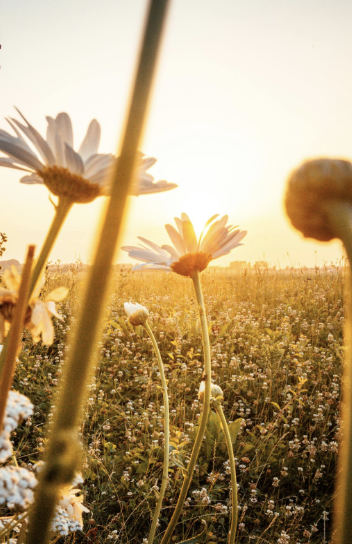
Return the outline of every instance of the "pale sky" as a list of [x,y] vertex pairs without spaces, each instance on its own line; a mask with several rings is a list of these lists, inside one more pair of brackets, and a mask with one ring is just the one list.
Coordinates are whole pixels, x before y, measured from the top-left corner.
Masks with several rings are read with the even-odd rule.
[[[139,234],[160,244],[170,243],[164,226],[185,210],[198,227],[215,213],[229,214],[229,222],[249,231],[243,246],[212,264],[225,265],[234,260],[266,260],[278,266],[319,265],[337,260],[342,254],[340,243],[320,244],[306,241],[288,225],[282,205],[285,183],[289,172],[304,159],[323,156],[352,159],[352,79],[351,75],[352,43],[351,34],[352,2],[342,0],[172,0],[142,150],[147,155],[159,159],[150,171],[155,177],[177,183],[179,188],[162,194],[133,197],[123,243],[135,246]],[[11,131],[3,117],[19,117],[12,106],[17,106],[43,136],[46,130],[45,116],[67,111],[72,118],[77,149],[91,119],[96,117],[102,128],[101,152],[116,152],[135,65],[147,4],[146,0],[62,0],[58,2],[18,0],[2,3],[0,25],[0,128]],[[53,214],[46,186],[19,184],[21,172],[0,167],[0,231],[7,233],[9,241],[3,259],[16,258],[22,262],[29,243],[35,243],[39,251]],[[104,198],[87,205],[75,205],[54,248],[51,259],[72,262],[78,257],[89,262]],[[119,262],[132,262],[122,251]]]

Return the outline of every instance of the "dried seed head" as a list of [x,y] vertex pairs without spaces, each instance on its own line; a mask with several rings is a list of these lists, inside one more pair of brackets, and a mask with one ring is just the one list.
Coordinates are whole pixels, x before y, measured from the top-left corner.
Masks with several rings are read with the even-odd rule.
[[337,236],[329,221],[325,206],[330,201],[342,201],[352,203],[352,163],[342,159],[330,159],[322,158],[304,162],[301,166],[292,172],[288,180],[285,202],[286,210],[293,226],[302,232],[305,237],[313,238],[320,241],[329,241]]

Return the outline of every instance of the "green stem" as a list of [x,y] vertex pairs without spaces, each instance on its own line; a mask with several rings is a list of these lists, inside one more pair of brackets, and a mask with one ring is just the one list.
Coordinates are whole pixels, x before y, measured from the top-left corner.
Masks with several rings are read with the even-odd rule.
[[29,293],[29,300],[32,295],[48,259],[51,251],[63,224],[73,204],[72,200],[62,197],[60,197],[53,220],[38,258],[35,265],[32,276]]
[[160,544],[168,544],[177,522],[181,514],[189,487],[192,480],[194,470],[201,446],[207,423],[210,407],[211,375],[211,359],[210,346],[205,308],[200,281],[199,273],[195,272],[192,277],[197,300],[198,304],[202,335],[204,356],[205,385],[203,411],[200,417],[199,427],[191,455],[190,461],[187,468],[187,473],[184,479],[176,506],[172,517],[166,530],[163,538]]
[[352,485],[352,314],[352,293],[351,276],[352,254],[352,206],[344,202],[328,202],[325,207],[329,220],[337,235],[342,241],[346,250],[350,266],[349,277],[347,288],[347,300],[345,334],[345,344],[346,348],[342,382],[343,386],[342,393],[342,405],[341,416],[343,424],[343,438],[340,446],[336,490],[333,539],[334,544],[350,544],[352,532],[352,497],[351,493]]
[[[72,201],[60,197],[56,210],[55,215],[40,253],[35,265],[32,275],[28,293],[28,300],[30,300],[39,279],[44,268],[52,248],[63,224],[72,206]],[[5,360],[8,348],[8,340],[5,339],[2,351],[0,355],[0,379],[1,381],[4,368]]]
[[231,437],[224,413],[222,407],[221,402],[214,399],[213,403],[218,414],[220,418],[225,437],[229,458],[231,474],[232,498],[232,505],[231,528],[230,530],[228,544],[234,544],[236,535],[238,518],[238,510],[237,489],[237,485],[235,463],[232,442]]
[[165,378],[164,368],[159,349],[153,333],[149,325],[148,321],[145,321],[144,327],[148,334],[151,340],[157,357],[163,392],[164,408],[164,458],[162,479],[159,497],[153,517],[152,524],[148,540],[148,544],[152,544],[154,539],[156,529],[168,479],[169,457],[169,403],[166,379]]
[[151,0],[138,65],[119,158],[113,176],[111,193],[95,252],[94,261],[90,269],[85,286],[76,327],[72,336],[63,374],[46,453],[44,467],[40,474],[33,511],[30,518],[28,535],[26,544],[45,544],[48,540],[49,529],[60,489],[64,485],[72,481],[78,462],[79,444],[77,429],[82,413],[82,407],[87,391],[87,385],[96,364],[96,349],[101,332],[109,294],[112,268],[125,216],[126,203],[134,177],[136,157],[142,134],[162,32],[169,0]]

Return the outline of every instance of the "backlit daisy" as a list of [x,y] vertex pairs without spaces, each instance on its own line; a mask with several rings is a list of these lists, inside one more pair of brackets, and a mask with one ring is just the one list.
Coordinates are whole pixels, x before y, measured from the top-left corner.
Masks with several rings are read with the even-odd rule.
[[[117,159],[113,154],[99,154],[98,150],[101,132],[99,123],[94,119],[90,123],[86,134],[77,152],[74,149],[72,124],[69,115],[64,112],[58,114],[56,118],[46,117],[48,125],[45,140],[39,133],[24,117],[17,109],[25,124],[15,119],[6,119],[17,136],[10,134],[0,128],[0,150],[8,156],[0,158],[0,165],[28,172],[20,181],[27,184],[45,184],[51,193],[60,197],[67,197],[71,202],[84,203],[90,202],[100,195],[108,195],[110,190],[109,181]],[[141,152],[139,156],[138,179],[131,191],[132,195],[136,195],[167,191],[178,186],[163,180],[154,183],[154,178],[146,172],[157,160],[153,158],[145,158]]]
[[228,254],[233,249],[241,245],[241,241],[247,233],[231,226],[226,226],[228,216],[226,215],[214,222],[218,214],[211,217],[207,222],[199,239],[197,239],[193,226],[187,214],[182,213],[181,218],[175,218],[177,230],[171,225],[167,224],[165,227],[174,246],[164,245],[160,247],[152,242],[142,237],[138,238],[146,245],[134,246],[124,246],[122,249],[128,252],[129,256],[137,260],[144,261],[145,264],[138,265],[133,269],[161,269],[175,272],[181,275],[191,277],[194,271],[200,272],[205,269],[212,260]]

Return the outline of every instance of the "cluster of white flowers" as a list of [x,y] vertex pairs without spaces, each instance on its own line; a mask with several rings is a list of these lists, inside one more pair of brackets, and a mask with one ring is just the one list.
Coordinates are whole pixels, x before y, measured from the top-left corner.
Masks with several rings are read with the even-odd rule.
[[68,536],[72,532],[78,531],[83,529],[83,525],[80,524],[80,522],[74,519],[70,518],[69,514],[65,508],[58,506],[55,511],[54,517],[51,523],[51,530],[56,534],[62,536]]
[[0,463],[4,463],[9,457],[11,457],[13,451],[12,444],[9,438],[10,438],[10,432],[6,431],[2,431],[0,434]]
[[4,431],[11,432],[16,429],[19,424],[24,420],[33,415],[33,405],[27,397],[21,394],[16,391],[10,391],[8,395],[4,420]]
[[9,509],[14,509],[25,510],[33,501],[33,489],[37,484],[37,480],[33,473],[24,468],[12,466],[0,468],[0,505],[6,504]]

